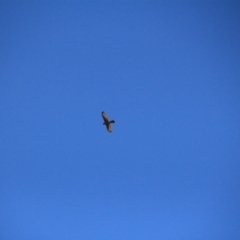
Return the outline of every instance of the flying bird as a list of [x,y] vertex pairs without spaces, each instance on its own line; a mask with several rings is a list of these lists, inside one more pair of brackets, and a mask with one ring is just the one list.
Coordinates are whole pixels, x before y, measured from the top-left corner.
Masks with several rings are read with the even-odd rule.
[[103,125],[106,125],[107,130],[110,132],[112,132],[112,128],[111,123],[115,123],[114,119],[113,121],[112,119],[110,122],[105,112],[102,111],[102,117],[104,121]]

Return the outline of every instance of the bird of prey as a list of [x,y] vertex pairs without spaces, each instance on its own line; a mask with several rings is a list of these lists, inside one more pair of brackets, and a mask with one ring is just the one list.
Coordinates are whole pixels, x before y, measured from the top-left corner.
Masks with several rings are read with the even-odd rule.
[[109,121],[108,116],[107,118],[106,112],[105,114],[102,110],[102,117],[104,121],[103,125],[106,125],[107,130],[110,132],[112,132],[112,128],[111,123],[115,123],[115,121],[113,120]]

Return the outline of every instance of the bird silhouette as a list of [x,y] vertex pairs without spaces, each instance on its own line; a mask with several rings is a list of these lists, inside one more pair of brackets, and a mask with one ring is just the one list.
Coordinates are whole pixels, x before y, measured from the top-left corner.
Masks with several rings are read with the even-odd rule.
[[106,127],[108,131],[108,132],[112,132],[112,128],[111,123],[115,123],[115,121],[113,120],[109,121],[109,120],[105,112],[103,110],[102,112],[102,117],[104,121],[103,125],[106,125]]

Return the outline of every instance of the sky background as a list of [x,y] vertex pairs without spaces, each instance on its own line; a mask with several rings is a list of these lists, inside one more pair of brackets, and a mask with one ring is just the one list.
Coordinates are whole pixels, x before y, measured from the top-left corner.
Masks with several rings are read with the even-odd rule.
[[[182,240],[240,240],[240,234],[240,13],[240,1],[123,1],[0,1],[0,203],[0,240],[63,240],[67,239],[128,240]],[[106,112],[110,118],[115,120],[112,133],[108,133],[101,117],[102,110]]]

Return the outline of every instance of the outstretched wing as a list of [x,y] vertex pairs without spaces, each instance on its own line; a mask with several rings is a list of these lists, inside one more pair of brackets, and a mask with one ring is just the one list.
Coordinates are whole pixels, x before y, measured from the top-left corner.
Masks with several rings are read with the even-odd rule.
[[109,120],[107,116],[103,111],[102,113],[102,117],[104,121],[106,124],[109,123]]
[[112,127],[110,123],[106,125],[108,131],[111,132],[112,132]]

